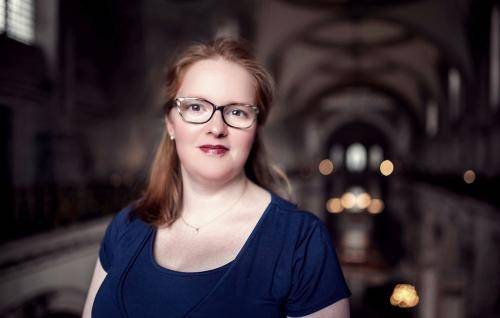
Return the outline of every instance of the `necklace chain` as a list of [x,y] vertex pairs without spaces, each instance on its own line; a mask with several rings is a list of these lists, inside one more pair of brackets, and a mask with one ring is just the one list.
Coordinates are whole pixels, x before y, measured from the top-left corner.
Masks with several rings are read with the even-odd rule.
[[198,234],[200,229],[212,223],[220,217],[229,211],[240,201],[244,194],[246,189],[247,183],[245,179],[244,187],[241,194],[240,195],[237,200],[236,200],[227,208],[211,220],[208,222],[200,226],[195,226],[188,223],[185,219],[181,213],[181,218],[184,223],[189,227],[195,230],[195,234]]

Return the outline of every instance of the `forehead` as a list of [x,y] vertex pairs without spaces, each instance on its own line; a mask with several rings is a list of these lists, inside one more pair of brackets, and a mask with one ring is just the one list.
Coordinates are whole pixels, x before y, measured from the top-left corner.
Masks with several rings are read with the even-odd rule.
[[179,89],[177,95],[179,97],[201,97],[220,105],[230,103],[236,102],[253,104],[255,101],[255,87],[253,78],[246,69],[235,63],[220,58],[218,59],[210,59],[197,62],[189,67],[184,75]]

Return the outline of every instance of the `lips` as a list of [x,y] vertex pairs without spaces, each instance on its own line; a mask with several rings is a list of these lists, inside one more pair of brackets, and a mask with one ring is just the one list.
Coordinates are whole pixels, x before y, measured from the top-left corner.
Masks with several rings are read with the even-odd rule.
[[229,149],[226,147],[222,145],[210,145],[206,144],[208,145],[203,145],[199,147],[202,151],[208,154],[212,154],[219,155],[226,153]]

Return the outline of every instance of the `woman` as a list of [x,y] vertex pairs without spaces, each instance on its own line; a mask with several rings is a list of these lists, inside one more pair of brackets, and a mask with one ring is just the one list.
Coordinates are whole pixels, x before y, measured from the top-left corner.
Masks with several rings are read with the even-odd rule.
[[167,74],[165,117],[166,130],[154,161],[147,190],[139,201],[118,213],[109,226],[104,237],[83,313],[85,317],[120,317],[349,317],[348,299],[350,295],[326,229],[319,219],[309,212],[301,211],[271,191],[276,178],[262,155],[258,134],[268,114],[273,95],[272,81],[266,71],[256,62],[243,42],[229,39],[219,39],[207,44],[195,44],[180,55]]

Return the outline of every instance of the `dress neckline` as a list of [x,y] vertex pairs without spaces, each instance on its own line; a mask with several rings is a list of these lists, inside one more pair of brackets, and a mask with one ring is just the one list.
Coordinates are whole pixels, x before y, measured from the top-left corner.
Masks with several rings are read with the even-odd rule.
[[219,267],[202,271],[192,272],[186,272],[173,270],[165,267],[157,263],[156,259],[154,257],[154,243],[157,231],[154,228],[152,235],[150,236],[150,240],[147,245],[148,253],[148,258],[153,267],[161,272],[172,275],[179,276],[194,276],[214,274],[224,270],[228,268],[234,261],[234,259],[227,263]]
[[[220,271],[227,270],[228,273],[231,269],[245,253],[254,237],[258,231],[266,216],[271,208],[271,206],[277,202],[277,197],[273,192],[269,191],[267,192],[271,195],[271,199],[269,203],[266,207],[264,211],[240,250],[238,252],[235,258],[229,262],[219,267],[202,271],[192,272],[186,272],[173,270],[159,265],[154,257],[154,244],[156,236],[157,230],[153,228],[152,235],[150,235],[150,241],[147,245],[148,250],[149,258],[155,268],[162,272],[173,275],[185,276],[189,276],[204,275],[213,274]],[[214,288],[215,289],[220,283],[226,275],[224,275],[219,281]]]

